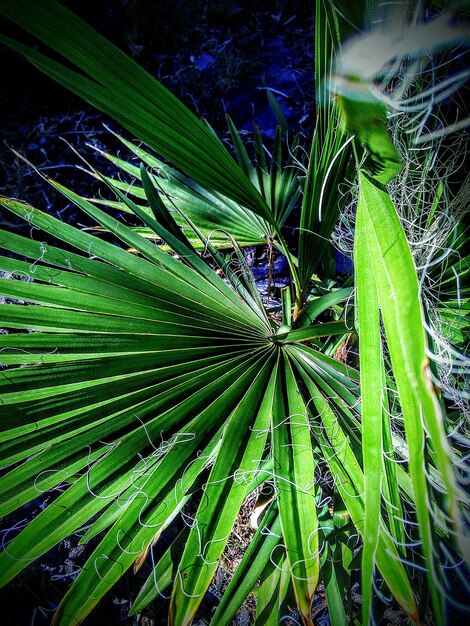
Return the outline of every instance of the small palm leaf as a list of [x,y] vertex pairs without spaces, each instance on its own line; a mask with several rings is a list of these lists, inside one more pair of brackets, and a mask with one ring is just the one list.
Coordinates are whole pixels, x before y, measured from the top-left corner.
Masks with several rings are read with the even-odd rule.
[[[251,211],[244,208],[228,197],[206,188],[162,161],[141,146],[137,146],[120,136],[115,135],[130,151],[134,156],[148,166],[149,176],[161,190],[162,201],[195,247],[201,247],[200,239],[196,238],[183,217],[189,218],[213,244],[219,247],[231,247],[232,243],[226,233],[230,233],[241,245],[257,245],[265,242],[267,237],[275,234],[272,226],[265,220]],[[119,190],[136,201],[148,199],[141,183],[142,177],[140,168],[129,162],[101,150],[92,147],[107,159],[124,174],[130,177],[129,183],[117,178],[98,177]],[[130,211],[126,203],[94,198],[92,202],[125,211]],[[146,229],[140,232],[144,236],[154,237],[153,233]],[[149,211],[148,206],[142,205],[143,210]]]

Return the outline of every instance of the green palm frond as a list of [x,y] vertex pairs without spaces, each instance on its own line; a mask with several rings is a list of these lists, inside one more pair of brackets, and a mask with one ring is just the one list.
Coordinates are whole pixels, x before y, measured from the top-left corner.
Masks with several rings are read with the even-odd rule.
[[[174,587],[175,623],[188,623],[209,584],[235,518],[263,456],[274,411],[281,422],[295,409],[289,399],[294,376],[279,359],[279,344],[272,339],[272,326],[213,272],[205,270],[196,252],[184,264],[64,188],[65,194],[142,254],[138,257],[19,202],[4,199],[1,205],[82,252],[85,256],[2,232],[1,239],[4,249],[21,249],[29,262],[3,256],[0,265],[14,277],[1,279],[1,294],[23,304],[8,304],[0,312],[1,325],[15,329],[31,329],[37,332],[2,336],[2,363],[23,366],[11,369],[2,383],[2,463],[11,470],[2,477],[2,513],[7,513],[36,497],[38,488],[49,489],[78,473],[79,478],[21,534],[13,540],[2,557],[2,581],[7,582],[30,562],[98,515],[85,538],[108,531],[56,616],[56,624],[82,619],[124,571],[132,565],[184,506],[203,470],[213,464],[197,516],[198,532],[189,533],[178,571],[191,567],[190,587],[201,591],[186,608],[187,593]],[[300,520],[290,520],[287,535],[297,526],[305,541],[310,532]],[[277,465],[290,476],[290,462],[281,448]],[[342,326],[329,329],[327,324],[319,335],[342,332]],[[307,609],[316,583],[312,582],[304,613]],[[16,279],[26,275],[34,276],[32,283]],[[169,243],[177,241],[164,228]],[[47,529],[37,541],[38,528]],[[101,563],[101,553],[110,557]]]
[[[2,581],[7,582],[30,562],[98,515],[84,539],[107,532],[57,612],[56,624],[82,619],[125,571],[144,556],[148,547],[182,509],[192,493],[201,493],[196,481],[206,467],[213,466],[203,489],[194,531],[188,535],[178,568],[178,576],[191,567],[190,587],[173,589],[174,623],[188,623],[207,589],[235,518],[253,480],[262,469],[261,458],[274,454],[271,475],[277,483],[281,528],[289,550],[288,569],[305,622],[309,624],[309,608],[319,575],[319,550],[312,541],[316,497],[312,481],[315,465],[305,398],[297,377],[304,379],[322,412],[330,400],[345,417],[344,428],[353,435],[360,422],[345,404],[358,389],[337,362],[310,348],[296,348],[296,331],[273,337],[269,320],[261,318],[214,273],[208,275],[169,256],[119,223],[112,223],[115,234],[137,246],[143,257],[137,257],[16,201],[3,200],[3,206],[93,258],[25,239],[22,250],[30,262],[1,257],[2,267],[15,276],[34,275],[34,282],[2,278],[2,294],[24,303],[2,306],[0,318],[5,327],[38,331],[2,337],[2,362],[23,367],[11,370],[2,384],[3,414],[2,460],[10,470],[2,477],[3,514],[35,498],[38,488],[49,489],[73,476],[79,476],[60,497],[11,542],[2,557]],[[326,326],[299,338],[345,331],[343,325]],[[111,220],[76,196],[75,201],[109,226]],[[2,247],[17,248],[20,236],[2,232]],[[383,572],[392,588],[397,577],[392,568]],[[352,450],[345,466],[358,462]],[[305,498],[303,505],[292,505],[292,499]],[[304,449],[305,459],[291,452]],[[403,604],[410,610],[411,595]],[[301,557],[307,550],[312,562]]]
[[[22,570],[75,531],[95,547],[55,613],[54,626],[80,624],[129,568],[139,569],[171,522],[178,524],[178,535],[154,566],[131,608],[134,615],[170,587],[169,623],[174,626],[191,624],[212,581],[243,505],[266,484],[273,492],[258,518],[258,527],[212,618],[213,626],[228,625],[251,592],[257,594],[256,624],[278,623],[294,606],[304,625],[313,625],[312,601],[321,581],[333,626],[358,618],[349,589],[354,571],[361,569],[362,625],[367,626],[378,610],[378,581],[416,625],[427,610],[426,588],[437,625],[445,623],[445,593],[451,584],[448,563],[468,555],[463,521],[467,500],[452,460],[464,466],[464,451],[445,432],[458,418],[446,417],[442,397],[434,383],[430,346],[420,290],[427,276],[439,290],[437,310],[454,334],[448,344],[457,350],[465,346],[468,260],[462,215],[441,236],[440,247],[454,247],[455,254],[445,269],[428,253],[422,271],[409,224],[429,230],[446,193],[432,182],[401,214],[394,205],[398,187],[413,186],[425,158],[384,187],[398,169],[401,131],[389,135],[385,100],[375,98],[369,75],[338,71],[352,89],[320,107],[306,180],[295,158],[296,139],[287,156],[282,130],[277,131],[270,160],[256,128],[253,159],[230,119],[229,128],[237,163],[210,129],[142,69],[55,1],[0,0],[0,12],[75,65],[80,72],[10,39],[0,38],[45,72],[109,114],[146,145],[122,140],[140,165],[106,154],[102,155],[134,180],[132,185],[91,172],[113,192],[117,200],[99,202],[84,198],[60,183],[47,179],[60,193],[116,239],[113,244],[19,201],[0,197],[0,206],[43,233],[37,241],[1,229],[0,294],[8,300],[0,308],[0,363],[6,367],[0,380],[1,516],[12,514],[44,492],[60,486],[60,494],[6,545],[0,556],[0,584],[9,584]],[[318,97],[330,75],[335,54],[371,4],[321,1],[316,9]],[[239,246],[262,242],[271,237],[288,259],[291,284],[284,289],[274,315],[263,303]],[[329,239],[345,202],[340,184],[355,171],[359,182],[354,239],[355,276],[345,283],[330,275]],[[281,229],[302,195],[298,259],[289,253]],[[133,228],[110,215],[105,207],[129,211],[141,225]],[[342,355],[359,336],[359,369]],[[355,151],[336,118],[338,104],[347,130],[356,136]],[[421,206],[432,207],[415,223],[409,216]],[[218,251],[227,244],[234,249],[233,261]],[[312,275],[322,268],[324,280]]]
[[[242,246],[265,244],[267,240],[276,238],[276,229],[270,223],[230,198],[197,184],[194,180],[171,167],[142,147],[138,146],[115,134],[118,139],[128,148],[133,156],[146,164],[152,177],[159,187],[161,198],[187,236],[192,238],[192,243],[200,249],[201,243],[195,236],[184,217],[189,218],[213,244],[220,248],[233,246],[227,232]],[[232,141],[241,168],[266,202],[272,214],[272,220],[279,231],[300,199],[301,183],[298,171],[302,164],[296,162],[295,152],[299,145],[296,139],[288,150],[287,158],[283,158],[286,149],[279,127],[276,136],[271,164],[268,168],[264,154],[252,161],[249,157],[240,135],[230,119],[228,119]],[[117,177],[104,177],[109,184],[139,201],[148,200],[142,184],[141,170],[134,164],[98,149],[98,152],[129,177],[129,183]],[[125,203],[94,198],[93,202],[129,212]],[[143,236],[154,237],[152,231],[139,231]],[[258,130],[259,150],[265,151]],[[149,209],[143,205],[144,211]]]
[[[135,144],[118,135],[114,135],[130,150],[133,157],[148,166],[148,173],[158,186],[162,200],[186,235],[191,238],[192,244],[200,248],[202,244],[184,218],[189,218],[213,244],[220,248],[225,248],[233,246],[227,232],[242,245],[257,245],[265,243],[268,237],[275,235],[271,224],[251,211],[244,209],[240,204],[226,196],[210,190],[198,184],[192,179],[171,167],[142,147]],[[129,178],[129,182],[125,182],[122,177],[104,178],[112,187],[118,189],[140,204],[144,210],[149,211],[149,207],[145,203],[147,199],[141,180],[141,171],[137,165],[100,150],[101,154]],[[124,202],[94,198],[92,202],[127,212],[131,210]],[[154,237],[154,233],[149,230],[139,231],[143,236]]]

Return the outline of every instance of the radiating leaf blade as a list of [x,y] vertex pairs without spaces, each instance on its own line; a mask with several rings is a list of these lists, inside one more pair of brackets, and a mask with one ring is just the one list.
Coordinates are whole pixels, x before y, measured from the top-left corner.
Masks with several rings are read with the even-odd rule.
[[274,408],[272,432],[273,440],[275,483],[278,494],[278,503],[283,533],[296,600],[304,622],[307,626],[312,623],[310,618],[311,604],[318,581],[319,573],[319,557],[317,520],[314,479],[315,468],[308,419],[305,406],[300,396],[291,366],[286,360],[284,374],[283,387],[277,390],[277,396]]

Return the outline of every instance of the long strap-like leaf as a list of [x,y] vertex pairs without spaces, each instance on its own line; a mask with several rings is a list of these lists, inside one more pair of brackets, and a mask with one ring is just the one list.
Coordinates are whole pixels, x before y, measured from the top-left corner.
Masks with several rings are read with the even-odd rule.
[[371,269],[372,260],[369,253],[368,244],[363,222],[363,215],[359,213],[356,222],[354,258],[356,279],[356,296],[360,350],[360,363],[362,414],[362,445],[365,493],[364,495],[365,505],[364,540],[362,556],[362,624],[366,626],[371,619],[373,582],[375,566],[375,555],[378,545],[380,518],[382,472],[382,410],[383,396],[381,371],[382,365],[382,354],[379,315],[379,306],[374,275]]
[[364,224],[364,230],[369,250],[387,338],[387,342],[402,408],[409,451],[409,469],[412,480],[419,527],[427,569],[433,607],[438,623],[443,623],[442,599],[435,581],[440,579],[439,567],[433,542],[431,516],[426,475],[425,444],[425,428],[429,439],[435,463],[440,473],[446,494],[445,507],[450,523],[454,530],[460,526],[460,515],[457,502],[455,481],[450,456],[450,451],[444,428],[442,412],[433,387],[426,350],[426,339],[420,302],[418,281],[411,253],[395,209],[387,193],[361,172],[358,210],[360,222]]

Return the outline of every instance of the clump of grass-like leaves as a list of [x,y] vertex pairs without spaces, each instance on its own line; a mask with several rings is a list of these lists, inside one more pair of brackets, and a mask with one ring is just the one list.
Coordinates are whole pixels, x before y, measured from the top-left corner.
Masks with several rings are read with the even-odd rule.
[[[134,615],[171,587],[169,624],[190,625],[213,578],[243,503],[265,484],[273,485],[273,496],[260,514],[258,527],[210,622],[228,625],[249,593],[256,589],[256,624],[278,624],[294,605],[304,625],[312,625],[312,599],[322,582],[333,626],[361,619],[364,625],[379,618],[388,594],[412,621],[419,624],[429,607],[437,624],[444,624],[454,580],[466,581],[465,446],[459,411],[445,407],[462,396],[465,357],[468,262],[460,211],[451,212],[449,172],[438,144],[444,132],[422,114],[440,85],[453,90],[468,76],[426,75],[425,54],[458,43],[466,33],[455,10],[430,20],[421,10],[372,10],[369,3],[317,2],[315,15],[318,118],[305,177],[297,159],[298,139],[287,147],[285,133],[279,128],[269,158],[258,131],[252,156],[229,119],[236,161],[212,130],[139,66],[56,1],[0,0],[0,12],[54,51],[54,58],[2,35],[0,40],[26,57],[41,70],[115,119],[145,146],[121,139],[140,160],[140,167],[104,154],[135,180],[132,185],[91,172],[114,192],[113,202],[87,200],[52,179],[49,183],[125,246],[81,230],[16,199],[0,198],[1,206],[62,243],[50,244],[3,230],[0,289],[11,303],[0,307],[0,325],[18,331],[0,336],[1,362],[9,367],[1,380],[1,513],[5,516],[61,484],[63,492],[6,545],[0,557],[0,581],[6,585],[28,565],[72,533],[82,531],[81,541],[98,543],[55,613],[54,625],[79,624],[129,568],[139,569],[166,528],[179,517],[181,532],[153,568],[131,608]],[[291,280],[280,296],[277,316],[264,305],[242,252],[243,246],[267,243],[286,257]],[[333,271],[331,237],[346,230],[353,242],[354,276],[346,280]],[[283,226],[299,208],[297,257],[287,246]],[[361,569],[362,618],[351,601],[352,575]],[[115,207],[133,214],[143,224],[135,229],[112,216]],[[359,335],[359,370],[343,355]],[[449,351],[450,363],[442,395],[437,377]],[[420,141],[432,141],[430,150],[415,150]]]

